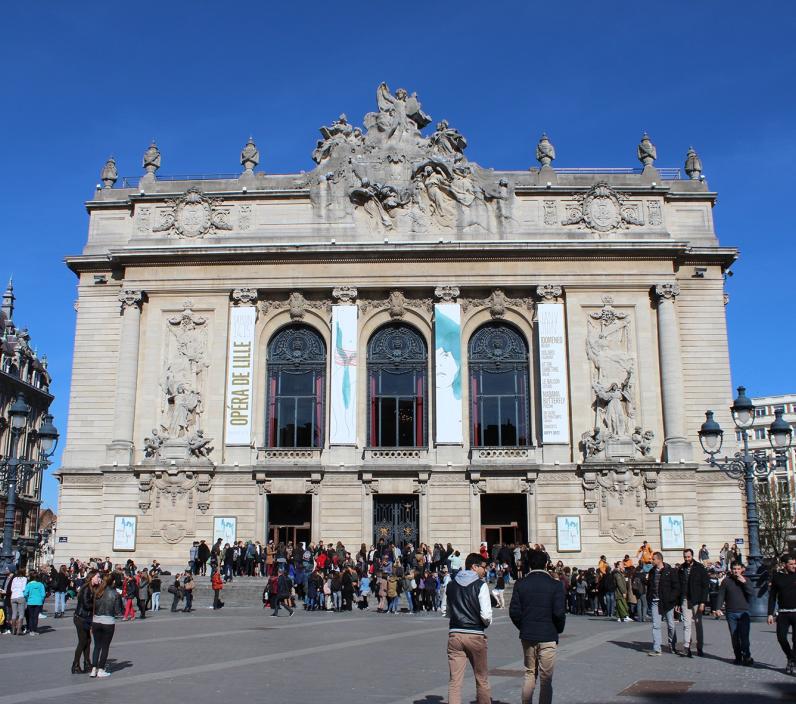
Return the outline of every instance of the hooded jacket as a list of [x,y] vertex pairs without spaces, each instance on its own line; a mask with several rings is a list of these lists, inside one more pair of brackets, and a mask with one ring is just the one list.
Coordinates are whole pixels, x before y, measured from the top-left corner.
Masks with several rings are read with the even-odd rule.
[[460,570],[448,584],[443,596],[442,610],[443,616],[447,616],[450,620],[449,633],[466,633],[484,635],[484,629],[489,626],[492,620],[492,611],[488,585],[472,570]]

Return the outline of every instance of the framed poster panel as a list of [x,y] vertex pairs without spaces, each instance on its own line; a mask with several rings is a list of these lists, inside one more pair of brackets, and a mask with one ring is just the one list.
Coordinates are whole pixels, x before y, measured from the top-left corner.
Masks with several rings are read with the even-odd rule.
[[116,515],[114,519],[113,551],[135,551],[136,547],[136,540],[137,520],[137,516],[122,516]]
[[556,521],[557,547],[557,553],[579,552],[582,550],[581,543],[581,524],[579,516],[557,516]]
[[661,545],[663,550],[681,550],[685,548],[684,527],[684,519],[682,514],[663,514],[660,516],[661,536]]
[[237,521],[236,517],[222,516],[215,516],[214,520],[213,543],[215,544],[220,537],[222,546],[228,543],[232,546],[236,541],[236,531]]

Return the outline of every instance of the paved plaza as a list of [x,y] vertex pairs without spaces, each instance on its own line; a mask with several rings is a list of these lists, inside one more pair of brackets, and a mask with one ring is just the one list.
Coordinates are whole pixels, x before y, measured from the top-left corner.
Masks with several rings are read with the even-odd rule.
[[[381,704],[442,704],[447,696],[446,620],[438,615],[386,615],[356,612],[341,614],[299,611],[290,619],[284,611],[277,620],[258,607],[232,607],[215,613],[201,604],[192,615],[162,611],[142,621],[118,623],[108,665],[114,675],[103,682],[69,672],[76,635],[71,618],[43,620],[39,638],[0,636],[0,671],[3,683],[0,704],[64,701],[65,696],[92,702],[214,702],[233,700],[244,702],[322,702],[332,697]],[[645,655],[650,633],[649,624],[621,624],[601,618],[569,617],[561,646],[555,680],[555,700],[572,704],[579,702],[614,703],[654,702],[748,704],[796,700],[796,679],[782,674],[783,659],[771,626],[753,623],[752,654],[758,662],[753,669],[733,666],[726,623],[706,620],[706,657],[688,660],[667,654],[654,659]],[[520,644],[506,611],[496,610],[496,619],[489,631],[489,656],[494,703],[519,703],[522,669]],[[474,684],[468,671],[464,701],[474,701]]]

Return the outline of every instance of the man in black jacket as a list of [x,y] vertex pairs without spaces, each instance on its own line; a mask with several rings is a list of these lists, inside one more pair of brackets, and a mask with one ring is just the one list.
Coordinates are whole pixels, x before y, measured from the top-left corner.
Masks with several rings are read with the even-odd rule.
[[[777,627],[777,639],[787,659],[786,674],[794,674],[796,650],[796,555],[788,554],[783,557],[784,570],[774,574],[769,594],[768,607],[768,625],[773,624],[775,607],[777,611],[776,623]],[[791,631],[794,645],[788,644],[788,632]]]
[[461,704],[461,689],[467,662],[472,664],[475,676],[477,704],[491,704],[491,692],[488,678],[487,643],[484,630],[492,621],[492,611],[488,587],[484,579],[486,572],[486,562],[479,553],[471,553],[466,557],[464,570],[458,570],[454,578],[450,580],[443,595],[442,614],[450,619],[447,649],[449,669],[448,704]]
[[652,620],[652,630],[653,642],[652,649],[646,652],[651,656],[661,656],[662,643],[661,639],[662,621],[665,617],[667,624],[667,635],[671,652],[676,654],[676,631],[674,617],[674,608],[680,601],[680,582],[678,572],[668,564],[664,562],[662,552],[653,552],[653,567],[647,575],[646,594],[647,601]]
[[705,606],[709,598],[709,580],[707,571],[701,563],[694,560],[693,550],[688,548],[683,551],[683,562],[679,568],[680,590],[680,608],[683,625],[683,635],[684,649],[681,655],[685,657],[692,657],[690,646],[691,638],[692,622],[696,632],[697,656],[703,656],[703,630],[702,617]]
[[750,629],[751,621],[749,609],[749,600],[754,592],[750,581],[744,575],[744,566],[738,561],[732,563],[731,573],[726,576],[721,584],[717,600],[716,616],[721,617],[723,608],[725,610],[734,653],[736,665],[753,666],[754,662],[750,652]]
[[540,681],[539,704],[551,704],[553,692],[552,681],[559,638],[564,629],[566,616],[564,591],[562,583],[554,578],[546,571],[547,557],[543,552],[531,549],[528,553],[529,574],[515,583],[509,611],[510,618],[518,629],[524,652],[525,674],[522,690],[522,704],[530,704],[538,677]]

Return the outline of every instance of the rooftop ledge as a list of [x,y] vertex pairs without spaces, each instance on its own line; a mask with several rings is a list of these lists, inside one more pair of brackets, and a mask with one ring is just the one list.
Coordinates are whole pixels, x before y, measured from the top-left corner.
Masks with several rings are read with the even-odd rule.
[[694,263],[720,264],[725,270],[737,259],[739,252],[736,247],[694,247],[683,241],[664,239],[645,240],[492,240],[426,242],[407,241],[350,243],[336,242],[245,244],[207,243],[185,246],[157,245],[111,250],[108,254],[67,256],[64,261],[73,272],[106,270],[126,265],[140,265],[167,261],[172,258],[178,259],[181,265],[195,263],[253,263],[272,260],[274,255],[291,255],[296,258],[310,258],[322,254],[325,261],[332,255],[365,259],[382,258],[387,254],[405,258],[423,258],[424,253],[436,259],[442,251],[450,258],[470,259],[501,258],[548,259],[552,258],[581,259],[600,257],[619,257],[679,259]]

